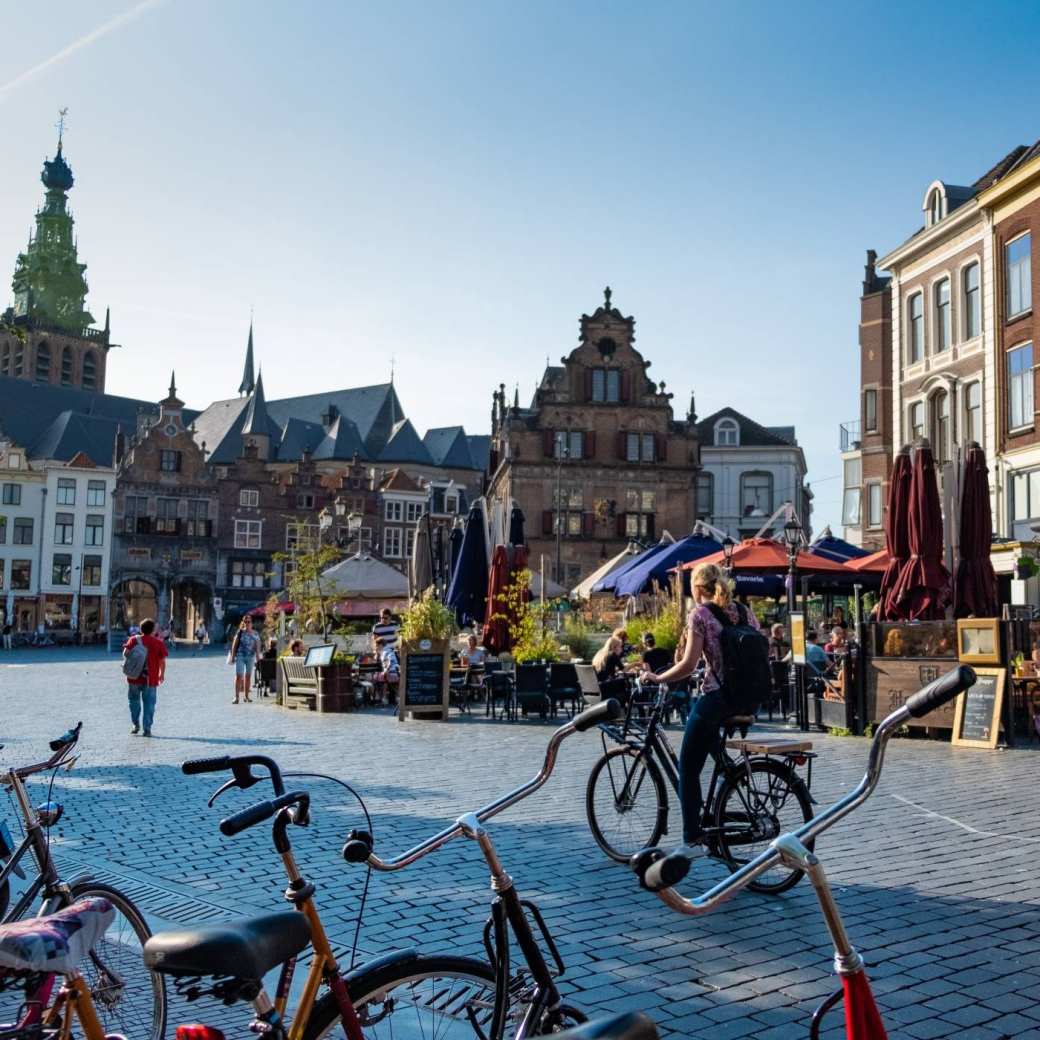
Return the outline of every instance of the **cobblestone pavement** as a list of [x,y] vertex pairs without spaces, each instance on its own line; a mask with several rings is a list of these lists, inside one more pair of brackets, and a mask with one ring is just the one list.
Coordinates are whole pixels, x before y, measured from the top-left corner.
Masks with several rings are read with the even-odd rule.
[[[130,736],[119,663],[98,651],[16,651],[0,656],[3,762],[29,761],[71,723],[83,718],[82,759],[74,771],[58,776],[55,794],[67,807],[55,844],[60,864],[93,867],[128,885],[156,925],[279,909],[284,881],[265,826],[225,840],[215,826],[221,816],[258,796],[234,792],[213,811],[205,808],[214,778],[182,776],[178,765],[187,758],[261,750],[291,769],[328,771],[357,785],[374,817],[378,850],[391,856],[535,772],[551,730],[548,725],[465,718],[446,723],[401,723],[383,713],[322,716],[230,702],[232,679],[222,657],[178,652],[161,689],[153,739]],[[1040,1037],[1040,815],[1036,810],[1040,759],[1034,750],[978,752],[929,741],[893,741],[879,790],[860,811],[823,837],[816,847],[835,886],[851,937],[864,954],[891,1036]],[[557,771],[546,788],[493,821],[492,835],[522,894],[539,902],[568,964],[566,989],[572,1002],[589,1011],[647,1010],[669,1034],[690,1037],[805,1037],[812,1007],[835,987],[825,931],[807,882],[779,898],[745,893],[709,917],[692,919],[676,916],[597,850],[584,819],[584,789],[589,770],[601,750],[598,735],[586,733],[564,743]],[[359,945],[363,956],[403,945],[477,954],[490,896],[484,863],[473,845],[460,840],[400,874],[373,876]],[[350,949],[364,874],[339,858],[345,832],[364,822],[355,802],[331,783],[306,781],[314,797],[314,826],[292,836],[335,943]],[[866,740],[817,736],[813,794],[827,805],[857,781],[865,765]],[[700,864],[682,889],[691,894],[722,876],[718,863]],[[827,1036],[841,1032],[834,1015]]]

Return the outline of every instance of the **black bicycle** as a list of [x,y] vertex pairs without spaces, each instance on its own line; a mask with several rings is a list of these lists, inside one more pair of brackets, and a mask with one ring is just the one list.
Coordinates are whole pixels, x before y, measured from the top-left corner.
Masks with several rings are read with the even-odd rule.
[[[63,881],[51,854],[49,832],[63,816],[63,806],[54,800],[34,807],[24,783],[31,775],[71,768],[77,759],[74,753],[83,722],[50,743],[51,757],[45,761],[0,772],[0,786],[10,790],[23,820],[25,836],[16,848],[6,825],[0,822],[0,918],[4,924],[23,919],[40,898],[39,914],[45,917],[86,898],[97,897],[107,900],[115,911],[114,921],[92,947],[79,969],[86,981],[106,1034],[120,1034],[138,1040],[163,1040],[167,1009],[166,989],[161,976],[144,968],[141,949],[151,933],[143,915],[131,899],[110,885],[94,880],[85,873]],[[36,863],[36,874],[10,906],[10,880],[12,875],[25,879],[20,863],[29,852]]]
[[[814,815],[811,791],[812,742],[795,739],[753,741],[746,738],[755,716],[737,714],[724,720],[713,755],[714,766],[704,803],[702,826],[709,855],[724,861],[733,872],[763,852],[782,833],[795,829]],[[611,858],[626,865],[638,851],[658,844],[669,828],[669,802],[664,778],[678,794],[678,759],[661,724],[671,696],[666,685],[659,686],[644,719],[633,716],[633,698],[621,725],[601,725],[604,754],[594,765],[587,784],[586,807],[590,828],[598,845]],[[770,870],[756,877],[748,887],[758,892],[778,894],[796,885],[804,872],[779,861]],[[795,770],[809,764],[805,781]]]

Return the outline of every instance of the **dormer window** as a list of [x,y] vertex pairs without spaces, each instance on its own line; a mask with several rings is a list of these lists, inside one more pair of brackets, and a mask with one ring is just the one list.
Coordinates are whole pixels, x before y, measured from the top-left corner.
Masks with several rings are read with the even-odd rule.
[[714,442],[716,446],[739,446],[739,427],[735,420],[731,419],[722,419],[717,422],[715,426],[715,440]]
[[932,226],[940,221],[944,215],[943,197],[940,189],[935,189],[930,195],[928,209],[928,226]]

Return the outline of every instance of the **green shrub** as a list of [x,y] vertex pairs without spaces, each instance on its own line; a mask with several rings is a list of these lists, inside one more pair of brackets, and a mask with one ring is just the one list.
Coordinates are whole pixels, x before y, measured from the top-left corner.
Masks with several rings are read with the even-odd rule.
[[591,660],[599,644],[595,638],[591,628],[580,616],[569,615],[564,622],[563,630],[559,637],[559,642],[570,649],[574,656],[586,661]]

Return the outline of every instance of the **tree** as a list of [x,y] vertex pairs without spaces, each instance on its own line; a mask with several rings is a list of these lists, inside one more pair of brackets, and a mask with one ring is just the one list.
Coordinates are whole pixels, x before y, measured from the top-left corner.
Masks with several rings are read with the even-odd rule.
[[323,546],[319,544],[306,552],[276,553],[273,559],[290,563],[291,568],[286,590],[288,597],[295,605],[295,616],[299,624],[305,627],[309,622],[320,623],[323,639],[328,638],[329,613],[336,597],[330,588],[323,588],[321,579],[323,572],[339,560],[341,553],[337,546]]

